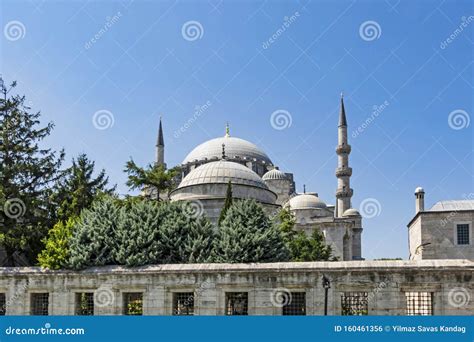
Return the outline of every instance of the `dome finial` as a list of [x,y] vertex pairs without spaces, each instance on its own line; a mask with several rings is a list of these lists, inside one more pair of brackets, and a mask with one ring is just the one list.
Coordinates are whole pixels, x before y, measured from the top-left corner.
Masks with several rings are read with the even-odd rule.
[[306,186],[304,183],[303,188],[305,194],[306,192]]
[[225,137],[230,137],[230,129],[228,121],[226,124],[226,130]]
[[225,150],[225,144],[222,144],[222,159],[225,160],[226,159]]

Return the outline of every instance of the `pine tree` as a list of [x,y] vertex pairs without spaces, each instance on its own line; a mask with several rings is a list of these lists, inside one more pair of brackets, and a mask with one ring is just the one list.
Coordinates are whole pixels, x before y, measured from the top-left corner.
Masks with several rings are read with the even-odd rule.
[[90,209],[85,209],[82,213],[80,219],[74,228],[73,234],[70,240],[70,264],[72,268],[79,269],[91,266],[99,266],[116,264],[115,255],[117,248],[118,241],[116,232],[119,224],[119,220],[123,217],[121,211],[125,209],[116,203],[118,202],[112,197],[105,197],[95,202]]
[[99,194],[105,194],[112,195],[116,186],[109,188],[107,186],[109,181],[103,169],[94,178],[94,172],[95,162],[89,160],[85,154],[80,154],[78,158],[72,160],[72,166],[63,172],[63,177],[57,182],[54,192],[51,197],[51,201],[57,208],[56,219],[65,221],[69,218],[79,216],[82,210],[89,207]]
[[145,168],[138,166],[132,159],[127,162],[124,170],[128,175],[128,180],[126,183],[132,190],[137,189],[144,190],[145,194],[149,195],[154,194],[157,201],[160,201],[160,193],[164,191],[168,191],[168,194],[175,186],[175,178],[177,174],[177,169],[172,169],[166,170],[163,165],[155,164],[150,164]]
[[6,252],[6,258],[3,264],[9,266],[14,266],[19,255],[28,263],[33,264],[42,246],[42,240],[54,223],[50,210],[48,198],[52,188],[59,175],[58,171],[64,158],[64,151],[57,153],[49,149],[41,148],[39,144],[50,135],[54,126],[51,122],[40,128],[40,112],[33,113],[29,107],[25,105],[25,97],[16,95],[7,99],[6,91],[3,86],[5,98],[0,100],[0,192],[2,193],[0,207],[0,235],[0,243]]
[[220,225],[226,214],[227,210],[231,207],[233,199],[232,196],[232,185],[230,180],[228,183],[228,184],[226,192],[226,198],[218,220],[218,225]]
[[75,224],[78,218],[70,218],[67,222],[59,221],[53,228],[49,230],[47,238],[44,239],[45,247],[38,256],[38,261],[41,267],[52,269],[57,269],[69,267],[70,253],[70,242]]
[[288,251],[285,245],[282,234],[269,218],[265,214],[262,207],[253,200],[243,200],[239,201],[235,201],[228,210],[219,228],[216,239],[214,251],[214,261],[219,262],[238,263],[287,261],[289,257]]

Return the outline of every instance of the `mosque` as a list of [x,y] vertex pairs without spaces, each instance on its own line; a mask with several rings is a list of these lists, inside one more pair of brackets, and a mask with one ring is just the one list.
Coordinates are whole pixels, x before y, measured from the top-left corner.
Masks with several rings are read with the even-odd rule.
[[[349,156],[352,148],[348,143],[347,122],[343,99],[341,95],[338,131],[338,144],[335,151],[338,157],[338,163],[335,173],[337,180],[337,189],[335,195],[335,205],[325,203],[316,192],[296,193],[292,173],[282,171],[274,164],[267,154],[250,141],[231,136],[228,125],[224,136],[209,140],[197,146],[186,156],[181,164],[177,167],[180,171],[178,187],[171,192],[168,198],[172,201],[189,201],[198,206],[212,222],[216,223],[225,200],[228,183],[232,184],[232,194],[234,198],[245,199],[253,199],[260,203],[269,214],[274,213],[283,207],[289,208],[296,218],[296,229],[310,234],[317,229],[324,235],[326,243],[332,247],[334,256],[342,260],[362,260],[361,249],[362,217],[356,209],[352,208],[351,199],[353,192],[349,184],[352,170],[349,166]],[[164,155],[165,148],[162,124],[160,120],[156,150],[156,164],[166,166]]]

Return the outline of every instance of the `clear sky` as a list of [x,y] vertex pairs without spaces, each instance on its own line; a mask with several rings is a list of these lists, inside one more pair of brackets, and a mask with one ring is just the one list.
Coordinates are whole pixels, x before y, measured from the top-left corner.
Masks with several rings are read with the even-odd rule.
[[408,257],[407,224],[413,215],[415,207],[414,188],[424,186],[427,207],[440,200],[465,198],[473,193],[473,90],[474,2],[470,1],[234,1],[17,1],[1,1],[1,73],[7,82],[18,80],[17,92],[25,94],[32,108],[43,112],[43,121],[54,121],[56,128],[46,144],[56,149],[65,147],[68,160],[83,151],[108,173],[122,195],[128,192],[122,167],[130,157],[142,164],[153,162],[159,117],[163,117],[167,164],[178,165],[190,150],[203,141],[223,135],[226,121],[230,123],[231,135],[254,142],[284,171],[294,173],[298,192],[306,185],[307,190],[317,192],[326,203],[335,203],[337,123],[340,92],[344,93],[352,152],[350,158],[352,168],[353,206],[364,211],[363,256],[369,259],[384,257]]

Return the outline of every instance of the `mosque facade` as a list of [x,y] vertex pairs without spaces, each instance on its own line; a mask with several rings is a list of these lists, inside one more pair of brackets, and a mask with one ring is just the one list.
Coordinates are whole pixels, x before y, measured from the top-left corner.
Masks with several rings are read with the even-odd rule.
[[[271,216],[283,208],[288,208],[294,215],[296,222],[295,229],[303,231],[309,235],[315,230],[319,230],[323,235],[326,243],[332,247],[334,256],[343,261],[362,260],[361,246],[362,218],[358,211],[352,207],[351,199],[354,191],[350,186],[352,170],[348,163],[351,147],[348,142],[348,127],[343,98],[341,96],[338,130],[338,144],[335,152],[339,158],[335,173],[337,180],[337,188],[333,205],[322,200],[316,192],[297,193],[293,174],[287,170],[280,170],[264,151],[251,142],[231,135],[228,125],[224,136],[209,140],[192,149],[177,168],[180,172],[178,179],[178,186],[169,194],[169,201],[189,201],[214,223],[216,224],[225,200],[228,183],[231,182],[233,199],[255,199]],[[164,155],[165,151],[163,128],[160,120],[156,150],[156,164],[166,167]]]

